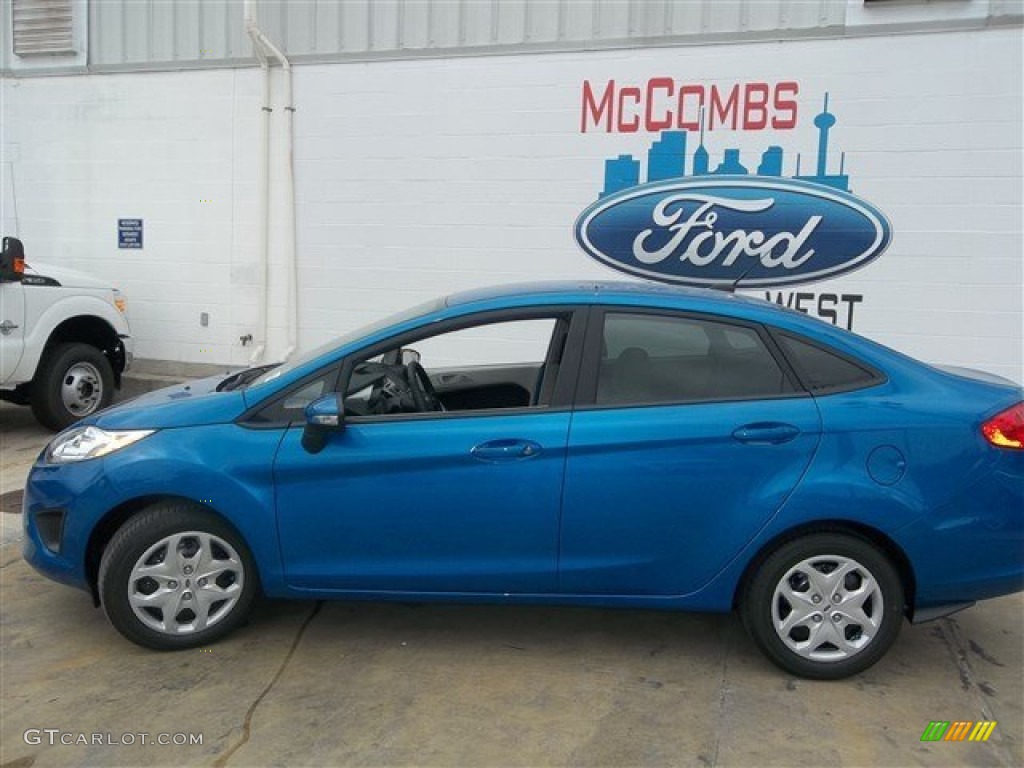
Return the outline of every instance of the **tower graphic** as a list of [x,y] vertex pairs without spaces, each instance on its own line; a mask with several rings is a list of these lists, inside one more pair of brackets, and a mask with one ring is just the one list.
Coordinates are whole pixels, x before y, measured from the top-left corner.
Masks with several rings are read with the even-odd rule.
[[828,135],[829,130],[836,124],[836,118],[832,114],[828,112],[828,92],[824,97],[824,104],[823,111],[814,118],[814,125],[819,129],[819,139],[817,163],[817,174],[820,178],[826,175],[827,157]]
[[605,160],[605,183],[602,197],[639,184],[640,163],[629,155],[621,155],[617,158]]
[[762,176],[774,176],[779,177],[782,175],[783,159],[783,150],[780,146],[772,145],[767,148],[762,155],[762,160],[757,171],[757,175]]
[[707,175],[709,166],[709,154],[704,144],[705,121],[704,116],[705,112],[703,104],[699,111],[700,129],[700,140],[698,148],[695,153],[693,167],[693,175],[697,176],[702,175]]
[[813,182],[845,191],[849,191],[849,178],[844,174],[845,158],[845,153],[841,154],[840,169],[839,174],[828,174],[827,169],[829,132],[837,122],[836,117],[828,111],[829,94],[825,93],[823,111],[815,117],[813,122],[818,131],[818,145],[816,171],[814,175],[800,176],[798,167],[795,178]]
[[716,175],[746,175],[749,173],[746,167],[741,164],[740,159],[740,153],[739,149],[731,148],[725,150],[722,162],[713,173]]
[[681,177],[685,174],[684,164],[686,141],[686,131],[662,131],[659,139],[652,144],[648,152],[648,170],[647,181],[653,181]]
[[[845,153],[841,153],[838,173],[828,173],[829,134],[837,122],[836,116],[829,111],[829,94],[825,93],[822,111],[812,121],[818,132],[816,166],[812,174],[801,174],[800,154],[796,154],[795,171],[790,178],[826,186],[843,191],[849,191],[849,177],[845,173]],[[646,183],[686,177],[686,131],[666,130],[651,145],[647,154]],[[705,105],[700,105],[699,142],[693,153],[691,175],[695,177],[712,175],[733,176],[751,175],[751,171],[741,162],[740,149],[734,147],[724,148],[721,161],[715,169],[711,169],[710,154],[705,144]],[[605,161],[605,177],[601,197],[641,184],[640,160],[626,154]],[[782,147],[772,144],[762,154],[756,169],[756,176],[783,177],[784,155]]]

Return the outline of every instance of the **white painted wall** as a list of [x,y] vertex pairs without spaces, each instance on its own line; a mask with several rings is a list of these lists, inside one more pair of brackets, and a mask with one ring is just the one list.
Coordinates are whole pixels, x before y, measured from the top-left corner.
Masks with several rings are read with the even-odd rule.
[[[138,356],[174,360],[224,362],[232,359],[232,345],[238,346],[236,327],[253,326],[255,295],[254,245],[258,72],[251,70],[102,76],[74,76],[3,82],[4,146],[19,159],[14,162],[19,230],[28,257],[81,269],[109,279],[126,291]],[[117,218],[144,219],[144,249],[117,249]],[[209,328],[199,328],[199,312],[212,314]]]
[[[831,135],[835,163],[842,149],[853,190],[885,212],[893,223],[894,243],[879,260],[857,273],[793,291],[862,294],[853,329],[925,360],[978,367],[1024,381],[1024,256],[1022,252],[1022,42],[1019,28],[929,34],[694,47],[301,66],[295,70],[300,346],[308,346],[386,313],[441,293],[490,283],[547,278],[618,278],[617,274],[587,258],[572,240],[572,223],[601,190],[605,159],[629,152],[643,160],[654,134],[580,132],[581,82],[643,84],[654,76],[707,85],[790,80],[800,83],[798,126],[793,131],[714,132],[707,141],[715,166],[724,147],[740,147],[748,167],[768,144],[783,145],[788,165],[799,150],[809,169],[817,142],[812,120],[826,91],[838,121]],[[29,255],[107,276],[127,291],[140,357],[199,362],[241,363],[249,358],[238,337],[256,331],[257,140],[260,75],[255,69],[4,80],[2,92],[4,158],[14,170],[20,232]],[[117,250],[116,221],[118,217],[145,219],[145,249]],[[276,267],[271,352],[284,348],[284,280]],[[210,328],[199,327],[199,312],[210,312]]]

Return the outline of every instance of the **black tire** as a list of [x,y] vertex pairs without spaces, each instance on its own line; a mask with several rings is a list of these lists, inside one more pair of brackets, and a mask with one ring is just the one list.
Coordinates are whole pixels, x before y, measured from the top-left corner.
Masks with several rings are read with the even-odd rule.
[[[899,574],[887,556],[868,540],[838,532],[823,532],[811,534],[786,542],[768,556],[753,575],[742,595],[740,609],[744,625],[755,642],[770,660],[784,670],[800,677],[827,680],[839,679],[860,673],[875,664],[892,646],[901,628],[904,612],[904,593]],[[841,578],[837,568],[848,565],[849,574]],[[867,597],[858,615],[857,603]],[[838,578],[835,589],[824,588]],[[791,616],[793,624],[788,628],[784,623]],[[780,621],[780,631],[776,630],[776,620]]]
[[[111,363],[101,350],[85,343],[65,343],[53,346],[45,351],[32,383],[31,392],[31,406],[36,419],[44,426],[55,431],[62,430],[77,421],[108,406],[112,401],[114,390],[114,377]],[[66,379],[72,382],[75,372],[86,372],[76,380],[76,388],[81,394],[77,401],[81,406],[68,407],[62,394]]]
[[[132,517],[116,532],[103,553],[98,579],[98,590],[105,613],[116,629],[129,640],[154,650],[177,650],[205,646],[223,637],[246,620],[259,589],[258,576],[251,554],[243,539],[226,523],[214,515],[187,502],[170,501],[159,503]],[[220,576],[232,575],[231,580],[206,586],[200,581],[204,568],[208,573],[221,565],[202,565],[202,558],[188,560],[188,548],[199,539],[191,534],[206,535],[213,544],[208,550],[215,558],[214,563],[229,563]],[[141,607],[142,618],[131,605],[130,594],[148,596],[146,578],[150,578],[156,586],[152,594],[171,595],[180,613],[166,620],[158,607]],[[159,567],[173,556],[175,562],[195,562],[194,571],[179,571],[174,588],[169,588],[166,574],[140,578],[135,571],[136,566]],[[194,607],[199,611],[212,600],[214,606],[208,609],[210,624],[204,628],[196,627],[175,632],[190,623],[186,612]],[[144,563],[140,559],[164,540],[182,533],[178,553],[163,545],[164,557],[160,558],[160,547]],[[241,586],[218,606],[216,599],[240,582]],[[222,590],[211,598],[204,598],[207,588]],[[234,556],[239,566],[231,566],[225,555]],[[153,625],[165,623],[172,629],[159,629]],[[193,614],[192,625],[200,619]]]

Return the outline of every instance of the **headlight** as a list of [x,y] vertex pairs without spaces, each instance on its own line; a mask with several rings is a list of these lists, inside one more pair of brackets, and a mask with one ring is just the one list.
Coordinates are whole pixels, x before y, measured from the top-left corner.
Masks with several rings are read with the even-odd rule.
[[48,463],[66,463],[98,458],[119,450],[152,434],[154,430],[107,431],[95,426],[86,426],[72,429],[54,439],[46,450],[46,459]]

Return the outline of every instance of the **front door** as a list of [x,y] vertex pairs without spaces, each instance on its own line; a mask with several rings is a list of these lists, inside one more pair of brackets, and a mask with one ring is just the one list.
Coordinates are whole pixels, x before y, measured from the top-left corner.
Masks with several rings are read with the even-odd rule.
[[283,440],[275,466],[280,536],[289,584],[306,588],[443,592],[546,592],[554,588],[559,504],[569,420],[569,413],[529,414],[348,424],[319,454],[311,455],[301,445],[302,427],[292,427]]
[[[287,580],[297,588],[374,592],[544,593],[555,590],[560,502],[571,411],[558,393],[572,390],[551,383],[576,372],[559,364],[574,312],[537,315],[537,309],[528,316],[459,320],[459,327],[424,338],[402,338],[368,349],[344,362],[341,374],[347,423],[315,454],[302,447],[303,424],[288,428],[274,465],[279,532]],[[413,382],[422,392],[414,399],[406,377],[421,364],[430,390],[424,405],[422,378]],[[582,336],[582,317],[575,325]]]

